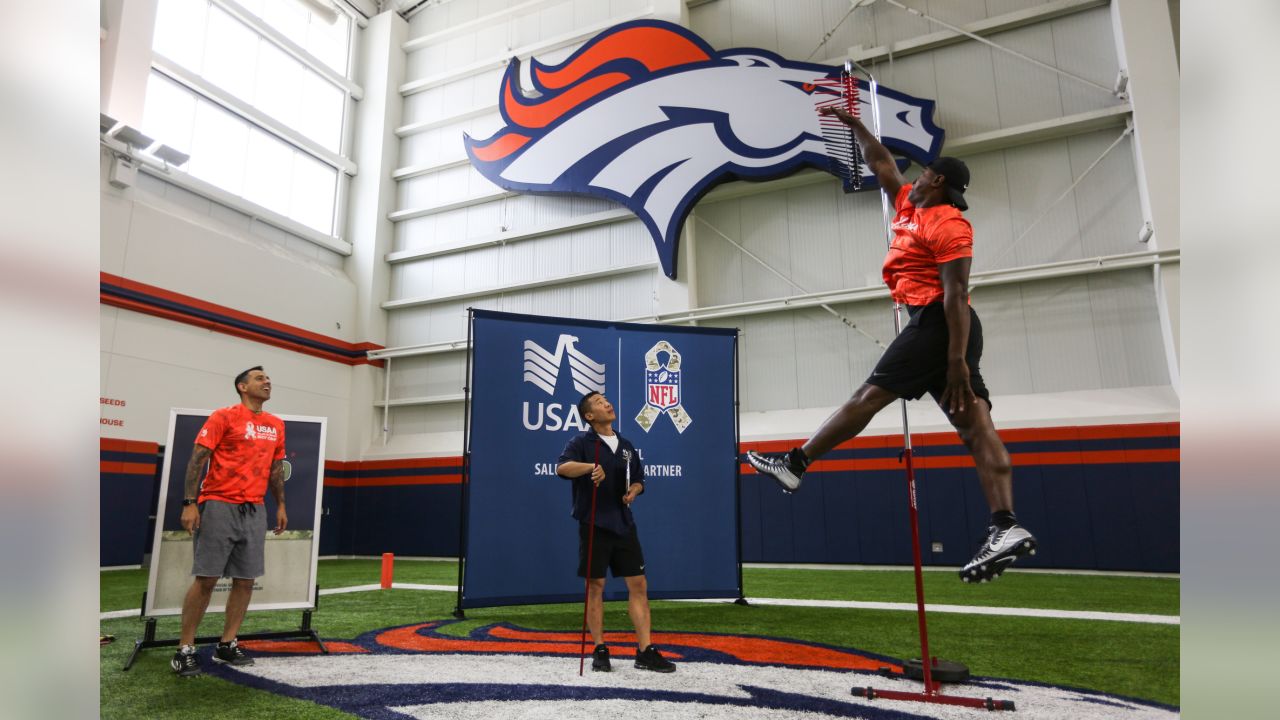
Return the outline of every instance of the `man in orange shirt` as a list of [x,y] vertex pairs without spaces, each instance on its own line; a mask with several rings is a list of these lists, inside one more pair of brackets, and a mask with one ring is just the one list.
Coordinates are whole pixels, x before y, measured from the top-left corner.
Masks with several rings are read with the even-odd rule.
[[1034,552],[1036,539],[1017,523],[1013,510],[1011,459],[992,422],[990,396],[978,368],[982,350],[981,323],[969,304],[968,285],[972,257],[973,229],[960,211],[968,209],[964,194],[970,180],[967,166],[957,158],[941,157],[926,167],[914,183],[907,184],[889,151],[855,118],[839,108],[824,108],[824,114],[834,114],[853,130],[883,190],[894,200],[893,240],[883,267],[883,277],[895,302],[906,306],[911,320],[886,351],[871,374],[846,403],[831,415],[805,444],[777,457],[748,452],[748,461],[758,471],[772,477],[789,493],[798,489],[806,466],[843,442],[859,434],[879,411],[899,398],[918,399],[927,391],[945,412],[974,459],[984,494],[992,513],[986,542],[959,574],[964,582],[993,580],[1021,555]]
[[[226,602],[223,634],[213,654],[214,662],[243,666],[254,664],[239,646],[236,635],[251,599],[255,579],[264,574],[265,511],[262,499],[269,486],[277,505],[275,534],[280,534],[288,526],[285,505],[285,425],[281,419],[262,410],[263,403],[271,398],[271,382],[260,365],[240,373],[234,380],[241,403],[213,411],[198,434],[186,471],[181,523],[193,536],[193,573],[195,579],[184,598],[180,646],[170,665],[179,676],[188,677],[202,674],[194,645],[196,632],[219,577],[233,578]],[[202,483],[199,477],[207,460],[210,468]]]

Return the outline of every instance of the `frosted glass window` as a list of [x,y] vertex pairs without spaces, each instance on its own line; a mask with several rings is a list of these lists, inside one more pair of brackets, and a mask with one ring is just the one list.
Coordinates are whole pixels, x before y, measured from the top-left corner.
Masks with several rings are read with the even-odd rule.
[[153,50],[187,68],[197,71],[202,67],[207,16],[209,8],[208,0],[160,0],[157,7],[157,14],[153,38]]
[[212,7],[209,14],[204,61],[200,74],[207,80],[222,89],[253,104],[254,96],[254,83],[257,73],[259,36],[252,30],[217,7]]
[[289,215],[300,222],[328,233],[332,227],[336,192],[336,170],[302,153],[295,153],[294,157],[291,207]]
[[149,78],[143,132],[190,155],[191,159],[182,171],[265,208],[297,221],[322,233],[332,235],[339,171],[154,70]]
[[340,74],[346,75],[350,41],[351,21],[346,13],[336,9],[331,16],[314,12],[310,6],[297,0],[241,0],[241,5]]
[[237,195],[243,195],[244,168],[246,163],[249,127],[246,122],[208,101],[200,101],[196,107],[191,156],[187,169],[192,175]]
[[190,154],[197,97],[184,88],[156,73],[152,73],[148,80],[142,130],[146,134],[162,143],[186,153]]
[[278,48],[265,43],[261,49],[260,59],[253,97],[257,108],[311,137],[315,138],[301,127],[294,125],[301,100],[301,84],[306,73],[302,65]]
[[346,93],[313,72],[308,71],[302,74],[298,86],[300,93],[300,100],[296,107],[291,124],[300,132],[336,152],[340,152],[344,105],[346,98]]
[[[153,48],[164,57],[192,71],[219,88],[335,153],[340,152],[343,115],[347,96],[345,88],[336,85],[209,0],[160,0]],[[345,76],[350,22],[343,12],[331,25],[294,0],[265,0],[244,5],[305,49],[312,44],[326,55],[322,60]]]
[[294,150],[258,129],[250,130],[244,198],[283,215],[290,216],[290,204]]

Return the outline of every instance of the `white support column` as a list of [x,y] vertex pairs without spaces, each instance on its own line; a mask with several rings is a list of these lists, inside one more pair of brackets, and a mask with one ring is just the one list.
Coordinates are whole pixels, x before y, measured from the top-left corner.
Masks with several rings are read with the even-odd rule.
[[[1122,69],[1128,76],[1128,91],[1133,106],[1134,139],[1133,143],[1140,201],[1145,221],[1150,223],[1153,232],[1148,243],[1150,250],[1180,249],[1179,182],[1180,137],[1179,120],[1180,105],[1179,88],[1180,79],[1167,0],[1112,0],[1111,7],[1119,61]],[[1176,391],[1180,391],[1180,310],[1180,278],[1178,265],[1156,268],[1154,278],[1171,382]]]
[[697,308],[695,251],[696,245],[696,224],[691,216],[684,223],[679,247],[676,257],[677,280],[668,279],[661,269],[655,270],[656,281],[654,309],[657,314],[662,315],[689,311]]
[[145,103],[145,95],[152,57],[152,42],[157,10],[157,0],[103,0],[101,25],[105,34],[100,45],[100,111],[135,128],[141,128]]
[[[396,207],[396,183],[392,176],[398,160],[400,140],[393,131],[403,121],[403,100],[398,88],[404,82],[406,59],[402,47],[408,35],[408,23],[395,12],[389,10],[371,18],[367,28],[362,29],[356,47],[357,82],[364,88],[364,98],[354,104],[352,147],[353,156],[360,164],[360,173],[351,179],[348,213],[344,235],[352,244],[352,255],[346,260],[346,272],[356,286],[356,338],[383,345],[387,343],[387,313],[380,305],[389,298],[390,268],[384,258],[394,247],[395,226],[387,217]],[[353,369],[348,448],[357,453],[371,446],[381,431],[381,418],[374,417],[374,403],[383,396],[384,370],[363,364]]]

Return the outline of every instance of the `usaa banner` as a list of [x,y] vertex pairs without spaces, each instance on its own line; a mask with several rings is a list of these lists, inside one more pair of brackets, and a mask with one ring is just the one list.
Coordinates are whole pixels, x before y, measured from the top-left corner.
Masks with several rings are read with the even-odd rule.
[[[619,202],[633,212],[647,227],[666,275],[675,279],[677,248],[684,221],[699,198],[719,183],[735,179],[768,180],[811,167],[835,173],[840,160],[818,119],[817,105],[838,92],[832,88],[843,68],[786,59],[768,50],[750,47],[717,51],[687,28],[659,20],[638,20],[611,27],[590,40],[559,65],[511,60],[497,90],[502,126],[486,138],[462,138],[473,168],[505,190],[526,193],[589,195]],[[924,166],[936,158],[943,142],[943,131],[933,123],[934,102],[880,86],[878,93],[883,145],[905,157],[898,162],[904,170],[911,159]],[[872,118],[867,82],[858,79],[860,116]],[[863,166],[864,188],[876,188],[874,176]]]
[[[588,391],[602,391],[616,408],[615,431],[635,444],[645,468],[645,491],[632,506],[644,555],[651,598],[739,597],[737,499],[737,462],[734,393],[737,330],[598,322],[475,310],[472,323],[473,346],[469,440],[471,457],[467,492],[465,561],[462,606],[473,607],[582,600],[583,582],[578,576],[578,522],[572,518],[571,482],[555,474],[556,463],[568,440],[589,428],[578,415],[576,403]],[[626,598],[625,584],[611,577],[606,586],[606,598]]]

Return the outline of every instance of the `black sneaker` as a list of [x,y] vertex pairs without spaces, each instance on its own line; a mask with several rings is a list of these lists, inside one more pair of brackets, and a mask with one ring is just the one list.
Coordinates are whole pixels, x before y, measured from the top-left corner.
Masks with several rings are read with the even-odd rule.
[[171,660],[171,667],[178,676],[183,677],[195,677],[201,675],[202,671],[198,657],[193,648],[190,653],[184,653],[181,648],[176,652]]
[[1015,524],[1009,528],[1003,529],[992,526],[988,528],[989,533],[988,537],[971,561],[959,571],[959,575],[964,583],[976,582],[980,583],[998,578],[1018,557],[1035,554],[1037,544],[1035,538],[1020,525]]
[[215,649],[213,659],[215,663],[220,663],[229,664],[233,666],[249,666],[254,664],[254,660],[249,656],[239,647],[237,638],[227,643],[218,643]]
[[674,672],[676,668],[675,664],[671,662],[662,656],[654,645],[651,644],[636,656],[634,668],[664,673]]
[[593,653],[592,670],[602,672],[610,672],[611,668],[610,655],[607,646],[603,644],[599,644],[594,649]]
[[799,490],[801,482],[801,477],[805,471],[807,465],[797,447],[784,455],[765,456],[750,450],[746,455],[748,463],[758,472],[772,477],[788,494]]

